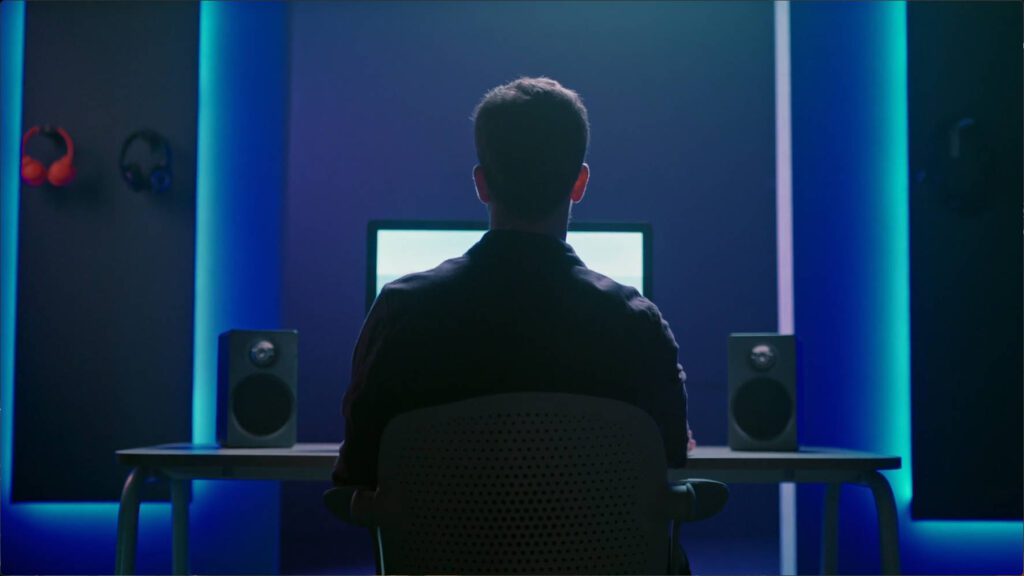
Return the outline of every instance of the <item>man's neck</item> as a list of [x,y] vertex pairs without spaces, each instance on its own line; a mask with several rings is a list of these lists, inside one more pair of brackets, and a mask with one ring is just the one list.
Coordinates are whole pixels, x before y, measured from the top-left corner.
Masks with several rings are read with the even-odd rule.
[[545,235],[564,241],[567,235],[568,213],[568,205],[563,209],[555,210],[551,215],[537,220],[527,220],[506,214],[492,206],[489,206],[489,215],[490,219],[489,226],[490,230],[510,230]]

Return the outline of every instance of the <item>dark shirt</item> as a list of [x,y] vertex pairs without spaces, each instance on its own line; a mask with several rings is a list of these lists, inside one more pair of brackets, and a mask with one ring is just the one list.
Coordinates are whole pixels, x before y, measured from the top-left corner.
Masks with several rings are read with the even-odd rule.
[[543,235],[501,230],[489,232],[463,256],[445,261],[433,270],[407,275],[385,286],[370,310],[354,352],[352,379],[342,405],[347,431],[333,475],[334,484],[376,486],[379,440],[390,418],[410,410],[495,393],[538,391],[583,394],[621,400],[648,411],[660,429],[670,467],[685,465],[687,436],[685,375],[677,362],[678,346],[656,306],[637,292],[585,267],[568,243]]

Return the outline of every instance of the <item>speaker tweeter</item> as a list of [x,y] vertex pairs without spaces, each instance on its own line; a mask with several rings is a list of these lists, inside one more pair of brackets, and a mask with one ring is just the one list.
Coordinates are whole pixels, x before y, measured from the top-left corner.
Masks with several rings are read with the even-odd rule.
[[273,331],[231,330],[220,335],[218,354],[217,435],[218,443],[224,447],[291,447],[296,440],[298,336],[296,331]]
[[728,418],[728,439],[732,450],[797,451],[796,418],[797,347],[795,336],[763,333],[730,334],[728,345],[728,381],[729,395]]

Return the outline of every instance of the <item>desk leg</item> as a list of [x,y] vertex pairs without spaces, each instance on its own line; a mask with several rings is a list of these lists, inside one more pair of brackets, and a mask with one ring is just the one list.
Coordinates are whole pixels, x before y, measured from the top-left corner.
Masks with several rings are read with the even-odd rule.
[[115,575],[134,574],[135,566],[139,511],[140,504],[139,497],[139,484],[144,481],[148,473],[140,468],[135,468],[129,475],[124,485],[119,506],[115,566]]
[[822,558],[821,573],[827,575],[833,575],[837,573],[838,565],[838,527],[839,505],[841,484],[831,483],[827,485],[824,503],[823,513]]
[[882,573],[897,575],[901,573],[898,528],[898,521],[893,493],[890,484],[884,476],[875,470],[865,475],[863,482],[871,489],[875,499],[879,523],[882,569]]
[[172,573],[178,575],[189,574],[189,525],[190,481],[176,478],[170,480],[172,503]]

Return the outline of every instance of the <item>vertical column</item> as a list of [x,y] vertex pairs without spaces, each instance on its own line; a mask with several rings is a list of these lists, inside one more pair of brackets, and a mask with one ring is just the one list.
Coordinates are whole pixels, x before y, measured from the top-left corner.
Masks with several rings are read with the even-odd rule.
[[[792,160],[789,5],[788,0],[777,0],[774,5],[775,126],[776,142],[776,233],[777,255],[777,301],[778,333],[783,334],[794,334],[792,197]],[[780,574],[794,576],[797,572],[797,551],[796,486],[792,483],[781,483],[779,487],[779,518]]]
[[[794,267],[795,329],[802,343],[801,441],[810,444],[839,446],[902,456],[906,468],[909,456],[909,353],[907,91],[906,60],[906,5],[902,2],[877,3],[794,3],[791,7]],[[809,573],[818,570],[816,549],[820,498],[804,498],[798,507],[808,520],[801,523],[801,563]],[[880,558],[853,548],[839,555],[841,572],[878,572]],[[842,524],[862,525],[875,511],[850,502],[842,507]],[[890,475],[898,504],[909,499],[909,477],[903,470]]]
[[[195,339],[192,442],[209,443],[215,442],[216,414],[217,336],[230,328],[279,328],[283,202],[285,183],[288,76],[288,7],[286,3],[202,2],[200,9],[200,29],[195,294]],[[279,561],[279,482],[198,482],[193,489],[192,530],[192,567],[199,572],[277,573]]]
[[0,139],[0,460],[2,510],[9,510],[11,479],[13,416],[14,349],[15,329],[17,250],[20,176],[20,146],[22,106],[23,65],[25,2],[12,1],[0,3],[0,37],[2,44],[0,51]]

